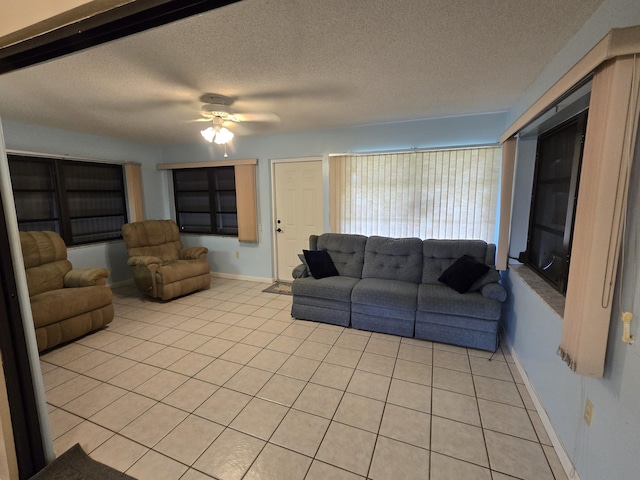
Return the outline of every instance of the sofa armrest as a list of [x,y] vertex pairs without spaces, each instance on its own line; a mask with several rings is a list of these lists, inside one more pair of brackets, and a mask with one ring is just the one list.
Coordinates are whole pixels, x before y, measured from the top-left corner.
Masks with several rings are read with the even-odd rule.
[[304,264],[300,264],[293,269],[292,274],[292,278],[296,279],[297,278],[304,278],[309,276],[309,272]]
[[483,286],[480,290],[481,294],[486,298],[492,299],[500,302],[504,302],[507,297],[507,293],[503,286],[497,283],[490,283]]
[[94,286],[97,285],[106,285],[106,280],[110,273],[109,269],[96,267],[94,268],[73,269],[66,273],[64,277],[64,287],[70,288]]
[[163,261],[157,257],[153,256],[134,256],[129,258],[128,262],[128,266],[132,267],[137,266],[162,265]]
[[179,253],[179,258],[182,260],[196,260],[205,258],[209,250],[205,247],[189,247],[187,248],[183,248]]

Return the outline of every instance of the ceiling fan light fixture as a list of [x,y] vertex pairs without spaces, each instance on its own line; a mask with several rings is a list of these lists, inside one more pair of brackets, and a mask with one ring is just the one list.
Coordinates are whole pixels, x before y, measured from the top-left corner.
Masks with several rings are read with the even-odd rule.
[[216,144],[225,144],[232,140],[234,136],[234,134],[226,128],[222,126],[217,132],[215,136],[214,141]]
[[234,135],[231,131],[224,127],[217,126],[215,127],[211,126],[204,130],[200,132],[204,139],[211,143],[213,142],[220,145],[225,144],[229,142],[233,139]]

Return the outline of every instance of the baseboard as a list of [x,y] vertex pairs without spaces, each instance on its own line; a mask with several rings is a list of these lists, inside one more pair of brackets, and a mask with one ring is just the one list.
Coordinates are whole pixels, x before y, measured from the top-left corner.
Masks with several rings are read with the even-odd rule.
[[215,278],[223,278],[236,280],[249,281],[271,284],[275,281],[271,278],[259,277],[248,276],[236,274],[232,274],[219,272],[210,272],[210,275]]
[[539,398],[535,389],[530,381],[522,364],[513,346],[506,335],[503,338],[507,346],[517,368],[522,378],[528,392],[533,402],[556,453],[568,478],[572,480],[581,480],[562,443],[557,435],[549,418]]
[[134,283],[132,279],[127,279],[129,280],[124,280],[117,282],[113,282],[108,284],[111,288],[115,288],[130,285],[134,286]]

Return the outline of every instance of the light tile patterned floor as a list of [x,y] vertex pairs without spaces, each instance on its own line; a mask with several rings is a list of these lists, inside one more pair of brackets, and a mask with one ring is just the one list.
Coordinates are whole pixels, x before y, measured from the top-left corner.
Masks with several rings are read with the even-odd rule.
[[511,358],[500,349],[490,362],[487,352],[291,319],[291,296],[263,293],[264,283],[214,279],[210,289],[165,303],[143,297],[131,287],[114,288],[116,318],[107,328],[41,356],[41,361],[55,451],[60,454],[77,442],[96,459],[141,480],[267,479],[290,480],[362,479],[501,480],[566,480],[558,459]]

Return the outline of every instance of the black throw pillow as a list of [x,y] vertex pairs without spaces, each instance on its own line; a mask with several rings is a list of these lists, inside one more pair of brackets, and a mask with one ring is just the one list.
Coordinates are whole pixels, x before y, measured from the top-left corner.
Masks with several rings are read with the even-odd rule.
[[303,250],[303,254],[309,271],[314,278],[319,279],[332,276],[338,276],[339,274],[329,254],[326,250]]
[[447,285],[460,293],[466,293],[470,289],[472,285],[489,271],[490,267],[478,261],[472,257],[464,254],[445,270],[437,280]]

